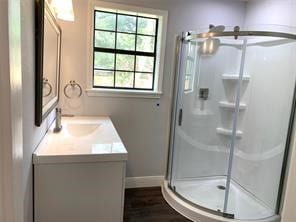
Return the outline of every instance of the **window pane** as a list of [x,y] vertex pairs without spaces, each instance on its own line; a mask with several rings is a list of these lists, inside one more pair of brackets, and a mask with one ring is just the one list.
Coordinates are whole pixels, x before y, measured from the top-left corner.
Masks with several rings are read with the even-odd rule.
[[117,54],[116,57],[116,70],[133,71],[134,71],[134,58],[136,58],[132,55]]
[[135,87],[137,88],[152,89],[153,78],[153,74],[141,73],[136,73],[135,76]]
[[148,52],[154,52],[154,47],[155,37],[145,36],[137,36],[137,51]]
[[136,32],[136,17],[132,16],[120,15],[118,15],[118,18],[117,31],[121,32],[125,32],[134,33]]
[[136,61],[136,71],[141,72],[153,72],[154,66],[154,57],[141,56],[137,56]]
[[94,86],[100,86],[113,87],[114,85],[114,73],[115,72],[111,71],[95,70],[94,73]]
[[95,28],[97,29],[101,29],[106,30],[115,31],[116,23],[116,14],[109,13],[103,12],[96,12],[95,17]]
[[132,88],[133,86],[133,79],[134,73],[132,72],[116,72],[116,81],[115,86],[117,87],[121,87]]
[[95,31],[95,47],[110,48],[115,48],[115,33],[111,32],[97,31]]
[[152,35],[156,35],[156,19],[154,19],[140,18],[139,16],[138,21],[138,29],[137,33],[141,34]]
[[127,50],[133,50],[134,52],[135,48],[135,35],[131,34],[126,34],[118,33],[117,36],[117,44],[116,48],[118,49]]
[[115,54],[111,53],[95,52],[95,56],[94,67],[98,69],[114,69],[114,55]]

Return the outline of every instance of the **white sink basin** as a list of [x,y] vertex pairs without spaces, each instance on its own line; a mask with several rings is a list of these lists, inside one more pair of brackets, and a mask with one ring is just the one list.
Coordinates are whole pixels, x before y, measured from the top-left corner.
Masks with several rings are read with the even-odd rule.
[[89,117],[78,116],[74,117],[62,117],[62,130],[58,133],[53,133],[54,123],[50,128],[47,134],[34,153],[33,158],[33,163],[36,164],[44,163],[65,162],[112,161],[123,160],[127,160],[127,152],[124,145],[121,140],[109,117]]
[[66,129],[69,134],[70,135],[74,137],[81,137],[89,135],[95,132],[101,124],[100,123],[94,124],[75,123],[74,123],[70,123],[66,125]]

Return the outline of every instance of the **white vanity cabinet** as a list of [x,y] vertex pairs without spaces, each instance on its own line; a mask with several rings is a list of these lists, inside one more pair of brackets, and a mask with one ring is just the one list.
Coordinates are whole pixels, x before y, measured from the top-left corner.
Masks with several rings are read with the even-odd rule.
[[127,152],[111,121],[108,117],[73,117],[73,118],[63,118],[63,131],[58,134],[53,134],[51,129],[33,155],[34,171],[34,216],[36,222],[119,222],[123,221],[124,198],[125,176],[125,170],[127,158]]

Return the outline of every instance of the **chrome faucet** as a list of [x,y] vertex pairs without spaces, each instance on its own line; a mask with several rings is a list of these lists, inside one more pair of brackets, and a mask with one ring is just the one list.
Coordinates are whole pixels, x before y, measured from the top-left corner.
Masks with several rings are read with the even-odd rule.
[[61,121],[62,113],[62,109],[60,108],[56,108],[56,119],[55,124],[54,133],[56,133],[60,132],[62,128]]

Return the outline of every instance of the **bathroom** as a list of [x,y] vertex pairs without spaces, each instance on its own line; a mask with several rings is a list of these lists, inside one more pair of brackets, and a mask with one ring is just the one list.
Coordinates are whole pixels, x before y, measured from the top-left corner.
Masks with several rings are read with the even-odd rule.
[[[179,71],[182,67],[182,44],[179,37],[186,32],[201,33],[208,33],[210,24],[216,25],[219,34],[219,26],[226,29],[222,31],[234,32],[234,27],[239,26],[241,31],[261,31],[296,34],[296,0],[158,0],[115,0],[109,1],[71,0],[74,17],[72,21],[55,18],[61,30],[59,101],[57,105],[62,111],[62,115],[109,117],[127,151],[125,170],[124,188],[126,192],[125,207],[133,200],[128,196],[143,190],[150,191],[145,202],[154,201],[153,196],[156,189],[166,209],[170,207],[165,217],[148,214],[154,211],[152,207],[140,213],[142,221],[234,221],[238,220],[294,222],[296,217],[293,207],[296,202],[296,162],[292,113],[292,107],[295,75],[285,80],[277,75],[279,68],[284,76],[293,75],[293,41],[279,45],[263,46],[264,50],[251,52],[247,47],[246,62],[241,64],[242,46],[232,47],[229,51],[224,44],[236,44],[235,33],[230,37],[217,37],[220,41],[221,47],[217,47],[215,56],[207,56],[209,63],[201,63],[199,81],[205,84],[195,89],[198,77],[189,79],[187,86],[194,94],[194,99],[187,93],[183,109],[183,123],[203,124],[201,118],[214,116],[206,112],[217,112],[216,119],[204,122],[209,129],[203,128],[196,131],[190,127],[186,133],[199,142],[212,145],[217,141],[203,142],[212,137],[207,131],[224,133],[222,123],[232,128],[228,119],[232,118],[242,122],[238,130],[242,132],[241,142],[250,141],[250,153],[272,138],[281,137],[290,145],[280,151],[282,156],[260,171],[260,162],[251,161],[249,168],[244,168],[245,163],[235,159],[238,152],[234,151],[233,175],[239,178],[241,172],[244,176],[241,182],[245,189],[255,190],[253,195],[272,203],[274,214],[264,218],[237,218],[225,211],[226,215],[215,214],[212,207],[206,203],[197,202],[178,190],[177,182],[178,176],[191,177],[196,174],[204,175],[207,167],[212,165],[211,173],[218,169],[228,170],[230,154],[204,155],[172,147],[172,135],[174,128],[174,116],[179,117],[176,98],[181,79]],[[54,108],[36,127],[35,83],[36,79],[36,44],[35,27],[36,23],[35,0],[1,0],[0,5],[0,21],[2,32],[0,39],[1,70],[0,83],[0,222],[21,221],[29,222],[38,221],[34,216],[38,207],[35,200],[36,196],[34,182],[37,178],[33,163],[33,154],[48,134],[48,129],[55,123],[56,113]],[[161,24],[158,28],[158,38],[155,42],[157,54],[156,71],[157,79],[152,90],[131,90],[93,87],[92,53],[93,13],[93,6],[135,13],[151,14],[159,16]],[[244,65],[250,80],[239,79],[245,91],[241,101],[245,108],[242,120],[228,115],[228,111],[214,108],[207,102],[211,101],[221,105],[219,95],[230,93],[232,85],[210,74],[237,74]],[[266,127],[271,134],[264,135],[263,141],[252,140],[248,134],[256,129],[261,133]],[[169,199],[170,191],[187,204],[183,211]],[[200,115],[200,119],[190,119],[185,107],[186,101],[194,113]],[[238,140],[231,134],[232,140],[224,135],[223,140],[229,147]],[[263,64],[276,65],[265,72],[256,72]],[[168,193],[161,193],[160,189],[166,181],[170,182]],[[132,214],[124,221],[140,221],[139,215]],[[256,105],[251,98],[266,98],[265,103]],[[226,203],[224,195],[218,210],[223,211]],[[96,218],[92,221],[114,222],[119,221]],[[68,128],[62,116],[62,133]],[[199,219],[200,211],[211,216]],[[205,89],[204,100],[199,98],[202,89]],[[78,84],[72,92],[71,80]],[[273,115],[269,118],[269,114],[283,116],[275,121]],[[238,36],[238,41],[249,40],[243,36]],[[236,108],[240,111],[240,102],[233,99],[233,103],[239,104]],[[259,35],[257,41],[269,37]],[[285,167],[284,178],[279,171]],[[66,85],[66,94],[70,93],[71,100],[64,94]],[[281,218],[267,219],[278,214]],[[204,165],[199,165],[204,156]],[[137,203],[131,205],[138,210]],[[183,44],[183,51],[189,45]],[[217,58],[211,64],[210,58]],[[277,65],[278,59],[284,63]],[[258,64],[249,58],[254,57]],[[268,92],[274,96],[268,97]],[[274,177],[275,185],[271,182]]]

